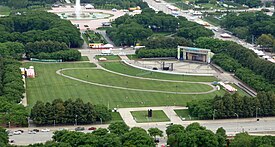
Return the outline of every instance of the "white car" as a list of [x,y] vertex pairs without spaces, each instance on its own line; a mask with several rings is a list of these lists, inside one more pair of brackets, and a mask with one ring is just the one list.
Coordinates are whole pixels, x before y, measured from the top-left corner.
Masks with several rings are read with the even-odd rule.
[[14,130],[13,135],[19,135],[23,133],[20,131],[15,131]]
[[34,131],[29,131],[28,134],[36,134],[36,132]]
[[42,129],[41,132],[50,132],[50,129],[44,128],[46,129]]

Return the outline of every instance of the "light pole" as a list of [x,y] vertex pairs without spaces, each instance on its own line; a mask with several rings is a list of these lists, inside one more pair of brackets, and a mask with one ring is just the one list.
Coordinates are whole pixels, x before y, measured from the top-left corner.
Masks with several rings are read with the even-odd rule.
[[236,115],[237,119],[239,119],[239,115],[236,113],[233,114]]
[[257,107],[256,108],[256,120],[258,117],[258,109],[261,109]]
[[77,119],[78,115],[75,115],[75,124],[77,127]]
[[213,120],[215,120],[215,112],[218,110],[214,109],[213,112]]

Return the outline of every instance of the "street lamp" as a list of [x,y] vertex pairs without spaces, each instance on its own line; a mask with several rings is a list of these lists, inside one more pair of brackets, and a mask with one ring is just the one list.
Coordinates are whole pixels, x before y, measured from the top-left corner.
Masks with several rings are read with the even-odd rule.
[[258,117],[258,108],[260,111],[260,108],[256,107],[256,120]]
[[236,115],[237,119],[239,119],[239,115],[236,113],[233,114]]
[[75,115],[75,124],[77,127],[77,119],[78,115]]
[[218,110],[214,109],[213,112],[213,120],[215,120],[215,112]]

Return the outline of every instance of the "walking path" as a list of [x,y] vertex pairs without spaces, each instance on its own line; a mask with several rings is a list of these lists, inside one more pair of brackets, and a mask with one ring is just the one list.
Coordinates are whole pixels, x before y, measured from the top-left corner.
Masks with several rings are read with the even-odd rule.
[[174,106],[170,106],[168,107],[147,107],[129,108],[119,108],[118,111],[120,114],[125,123],[129,126],[132,127],[144,124],[149,124],[147,123],[137,123],[133,117],[131,113],[133,111],[147,111],[148,109],[157,110],[162,110],[170,120],[169,122],[155,122],[151,124],[153,124],[164,125],[168,123],[175,123],[179,124],[183,122],[182,121],[177,115],[174,110],[179,109],[189,109],[186,107]]
[[173,92],[169,91],[151,90],[142,89],[128,88],[124,87],[114,86],[103,84],[92,82],[87,81],[76,78],[71,76],[65,75],[61,72],[65,70],[83,69],[102,69],[112,73],[124,76],[126,76],[134,78],[150,80],[160,81],[171,82],[182,82],[193,83],[204,84],[208,85],[209,83],[200,82],[196,82],[180,81],[166,80],[156,79],[146,78],[131,76],[119,73],[114,72],[109,70],[107,70],[101,67],[96,67],[94,68],[68,68],[60,69],[56,71],[57,74],[70,79],[75,80],[80,82],[89,84],[104,87],[118,89],[134,91],[145,92],[161,93],[172,94],[186,94],[190,95],[195,94],[206,94],[211,93],[215,91],[216,91],[215,87],[210,84],[213,89],[209,91],[203,92]]

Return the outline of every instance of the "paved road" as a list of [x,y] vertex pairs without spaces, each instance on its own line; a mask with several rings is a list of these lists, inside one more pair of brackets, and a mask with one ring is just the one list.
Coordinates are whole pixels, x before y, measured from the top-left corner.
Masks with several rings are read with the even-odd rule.
[[115,48],[115,45],[113,41],[107,36],[106,31],[107,30],[96,30],[94,31],[102,35],[108,43],[108,44],[112,44]]

